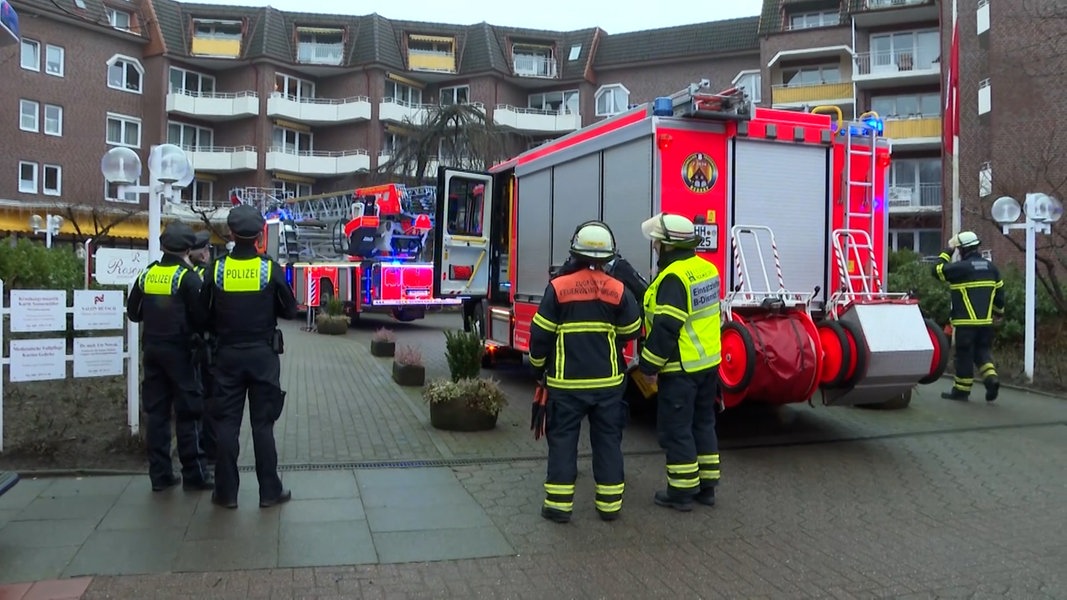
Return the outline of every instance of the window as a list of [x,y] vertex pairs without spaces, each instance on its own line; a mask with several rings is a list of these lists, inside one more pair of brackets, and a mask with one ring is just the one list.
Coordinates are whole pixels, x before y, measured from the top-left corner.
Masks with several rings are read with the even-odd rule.
[[385,88],[385,100],[390,101],[409,106],[417,106],[422,104],[422,90],[392,81],[386,81]]
[[985,197],[992,194],[992,188],[993,184],[991,162],[984,162],[981,167],[979,177],[979,192],[981,197]]
[[63,132],[63,108],[57,105],[45,104],[44,109],[44,134],[54,136],[62,136]]
[[447,232],[452,235],[482,236],[484,214],[483,216],[484,181],[465,178],[461,176],[453,176],[448,181],[448,200]]
[[192,207],[202,209],[207,209],[215,207],[213,196],[213,182],[200,179],[195,179],[189,187],[189,202]]
[[136,118],[122,115],[109,113],[107,117],[106,138],[107,143],[111,145],[125,146],[135,148],[139,148],[141,144],[141,120]]
[[896,119],[940,117],[941,112],[940,93],[934,92],[932,93],[873,97],[871,101],[871,109],[883,118]]
[[520,76],[548,78],[554,78],[557,74],[557,64],[552,47],[548,46],[525,44],[514,44],[512,49],[513,59],[513,68],[515,75]]
[[19,176],[18,191],[22,193],[36,194],[38,190],[38,167],[37,163],[31,162],[19,161]]
[[783,68],[782,72],[783,84],[787,86],[795,86],[816,85],[838,83],[841,81],[841,73],[840,66],[836,64],[830,64],[819,66],[810,66],[790,68]]
[[532,94],[528,97],[528,107],[549,112],[563,114],[579,114],[579,90],[567,90],[565,91],[557,91]]
[[60,77],[64,76],[64,61],[65,53],[64,48],[47,44],[45,56],[45,69],[46,73],[52,75]]
[[219,40],[240,40],[242,35],[242,23],[239,21],[204,19],[194,19],[195,37]]
[[386,132],[383,138],[382,154],[390,155],[396,151],[396,150],[402,143],[400,135],[394,133]]
[[937,229],[918,229],[908,230],[904,229],[898,230],[890,230],[890,244],[893,251],[909,250],[924,256],[936,256],[942,248],[941,231]]
[[46,165],[43,165],[43,175],[42,190],[45,195],[57,196],[61,195],[62,181],[62,168],[57,165]]
[[313,148],[311,133],[298,131],[282,127],[275,126],[273,130],[271,151],[293,154],[311,152]]
[[213,147],[213,130],[183,123],[172,121],[168,123],[168,143],[177,145],[187,150],[207,150]]
[[897,159],[892,162],[889,175],[889,208],[938,208],[942,206],[942,164],[940,158],[923,158],[919,159]]
[[315,83],[292,76],[278,73],[276,75],[275,92],[283,94],[290,99],[298,102],[304,100],[315,98],[316,96]]
[[580,43],[575,45],[571,46],[568,57],[568,60],[571,61],[577,60],[579,58],[582,46]]
[[272,186],[277,190],[279,198],[296,197],[304,197],[313,195],[312,186],[309,184],[278,180],[272,180]]
[[74,0],[75,5],[77,8],[86,9],[86,7],[85,0]]
[[597,92],[595,97],[596,101],[596,116],[608,116],[617,114],[626,110],[629,100],[629,90],[620,84],[618,84],[601,87]]
[[333,29],[314,27],[297,27],[297,59],[299,63],[316,64],[340,65],[343,59],[344,47],[344,31],[340,29]]
[[116,202],[128,204],[139,204],[140,200],[137,194],[132,192],[128,192],[120,198],[118,191],[120,184],[105,181],[105,200],[111,202]]
[[470,99],[470,90],[469,86],[458,86],[441,88],[439,102],[443,106],[448,105],[469,103]]
[[107,7],[105,9],[109,23],[113,28],[121,30],[130,31],[131,29],[131,13]]
[[821,12],[798,14],[791,15],[790,20],[789,29],[793,30],[820,27],[832,26],[840,24],[840,13],[837,11],[821,11]]
[[38,102],[27,100],[20,100],[20,129],[24,131],[35,132],[39,132],[39,106]]
[[751,71],[741,71],[733,81],[734,86],[743,87],[751,102],[756,103],[761,103],[762,83],[761,72],[753,70]]
[[169,86],[168,93],[186,93],[197,96],[202,95],[209,95],[215,92],[215,77],[175,67],[171,67],[169,75]]
[[24,70],[40,71],[40,46],[39,42],[27,39],[21,40],[21,65]]
[[143,68],[138,61],[132,58],[117,55],[108,61],[108,87],[115,89],[139,94],[142,90],[142,81],[144,74]]
[[[872,35],[870,39],[871,57],[869,68],[873,72],[898,71],[910,71],[916,69],[931,69],[939,67],[935,62],[941,57],[940,35],[937,30],[926,30],[924,31],[915,31],[895,32],[890,34]],[[867,74],[863,68],[868,65],[861,65],[860,74]]]

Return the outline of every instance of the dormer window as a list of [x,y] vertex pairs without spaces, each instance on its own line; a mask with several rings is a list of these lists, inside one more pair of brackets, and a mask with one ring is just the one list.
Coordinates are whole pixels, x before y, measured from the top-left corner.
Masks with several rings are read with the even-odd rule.
[[438,36],[432,35],[410,34],[408,38],[408,59],[409,69],[419,71],[429,71],[455,73],[456,69],[455,52],[455,39],[450,36]]
[[243,33],[243,22],[235,20],[205,19],[193,19],[193,32],[191,48],[191,55],[225,58],[237,58],[241,53],[241,44]]
[[575,44],[577,45],[572,45],[569,52],[568,61],[574,61],[578,59],[580,55],[582,46],[581,44]]
[[116,29],[130,32],[132,19],[130,12],[125,11],[112,8],[106,6],[105,10],[110,26]]
[[297,61],[306,64],[335,65],[341,65],[344,48],[344,30],[335,28],[309,27],[297,27]]
[[555,78],[557,74],[556,63],[552,46],[521,43],[515,43],[512,48],[513,60],[513,69],[516,76],[524,77]]
[[836,10],[827,10],[817,12],[790,14],[789,27],[790,30],[835,26],[840,24],[840,13]]

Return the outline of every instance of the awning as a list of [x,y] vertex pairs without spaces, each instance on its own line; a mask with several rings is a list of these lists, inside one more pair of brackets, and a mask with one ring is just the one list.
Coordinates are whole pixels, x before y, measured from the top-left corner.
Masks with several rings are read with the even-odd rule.
[[332,28],[313,26],[297,26],[297,31],[301,33],[331,34],[340,35],[344,33],[344,28]]
[[386,72],[386,78],[388,79],[421,90],[425,88],[426,84],[391,72]]
[[293,174],[277,171],[275,171],[272,176],[273,179],[285,182],[313,185],[316,181],[315,179]]
[[849,46],[843,45],[780,51],[771,59],[767,66],[769,69],[782,60],[791,59],[813,58],[833,56],[839,56],[843,54],[853,55],[853,51]]
[[454,43],[454,37],[450,36],[440,36],[416,34],[408,34],[408,41],[417,41],[441,43]]
[[281,119],[275,119],[274,124],[279,127],[301,132],[310,132],[311,130],[309,126],[299,123]]

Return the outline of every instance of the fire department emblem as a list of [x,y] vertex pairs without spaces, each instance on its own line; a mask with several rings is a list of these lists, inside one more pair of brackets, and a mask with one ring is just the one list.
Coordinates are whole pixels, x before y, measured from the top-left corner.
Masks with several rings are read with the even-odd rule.
[[688,156],[682,163],[681,176],[687,188],[694,193],[706,193],[715,185],[718,175],[718,170],[714,161],[706,153],[698,152]]

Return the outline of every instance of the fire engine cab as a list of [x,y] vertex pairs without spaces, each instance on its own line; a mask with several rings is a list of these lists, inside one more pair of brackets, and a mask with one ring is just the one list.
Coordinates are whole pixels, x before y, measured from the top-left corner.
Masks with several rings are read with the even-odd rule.
[[[565,262],[573,230],[585,220],[600,219],[614,229],[619,255],[650,278],[655,269],[650,242],[641,236],[639,224],[660,211],[685,215],[694,221],[703,239],[697,254],[716,265],[723,280],[721,385],[727,408],[745,401],[784,404],[811,401],[817,393],[828,405],[907,405],[914,385],[939,379],[948,359],[948,344],[941,329],[921,315],[916,299],[886,291],[888,169],[892,152],[877,115],[870,113],[851,123],[842,120],[840,110],[829,106],[806,113],[753,107],[741,88],[715,93],[696,83],[678,93],[635,108],[528,151],[483,173],[439,168],[437,216],[441,231],[436,240],[434,296],[464,298],[465,313],[485,338],[488,361],[504,352],[528,353],[531,322],[553,270]],[[632,370],[640,350],[639,341],[625,349]],[[648,398],[654,394],[636,374],[630,380]],[[639,302],[646,286],[635,286]]]

